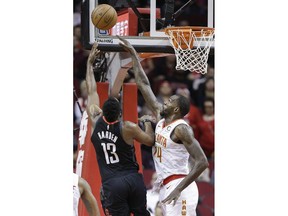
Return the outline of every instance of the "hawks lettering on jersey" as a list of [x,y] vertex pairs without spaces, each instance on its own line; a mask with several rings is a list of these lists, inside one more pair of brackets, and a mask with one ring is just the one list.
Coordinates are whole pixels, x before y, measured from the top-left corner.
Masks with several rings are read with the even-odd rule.
[[162,148],[158,146],[156,146],[153,154],[155,156],[153,157],[158,157],[161,164],[162,160]]
[[[156,133],[156,142],[163,146],[165,149],[166,147],[167,139],[160,134]],[[158,157],[160,162],[162,162],[162,147],[160,146],[156,146],[156,147],[153,154],[154,154],[155,157]]]
[[176,127],[181,124],[187,124],[183,119],[179,119],[165,126],[165,120],[161,119],[158,123],[155,130],[155,144],[153,147],[153,157],[156,170],[159,177],[159,181],[164,179],[171,175],[176,174],[188,174],[188,162],[189,154],[186,149],[184,145],[179,143],[175,143],[171,138],[171,135]]
[[156,142],[157,142],[161,145],[166,148],[167,139],[163,136],[160,134],[156,133]]

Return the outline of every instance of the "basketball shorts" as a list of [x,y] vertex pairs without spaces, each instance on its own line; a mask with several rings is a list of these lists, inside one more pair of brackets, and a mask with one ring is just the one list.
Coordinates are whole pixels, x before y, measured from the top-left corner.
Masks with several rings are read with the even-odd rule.
[[[169,204],[162,204],[162,208],[164,216],[196,216],[196,209],[199,195],[197,186],[195,182],[192,182],[191,184],[182,191],[180,196],[174,206],[173,205],[173,201]],[[183,179],[184,178],[180,178],[170,181],[168,184],[161,186],[160,191],[159,198],[160,196],[160,201],[164,200],[176,187]]]
[[119,177],[115,177],[110,179],[106,181],[102,184],[101,195],[101,201],[103,210],[106,216],[130,216],[130,213],[133,213],[134,216],[149,216],[150,214],[146,208],[146,189],[143,178],[142,174],[136,173],[132,173],[127,175]]

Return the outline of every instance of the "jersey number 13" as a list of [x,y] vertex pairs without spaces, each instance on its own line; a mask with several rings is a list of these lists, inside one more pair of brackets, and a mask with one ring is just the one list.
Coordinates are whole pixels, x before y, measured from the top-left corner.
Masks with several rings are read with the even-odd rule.
[[[101,143],[105,155],[106,163],[108,164],[112,163],[111,164],[117,163],[119,162],[119,158],[116,152],[116,145],[113,143]],[[110,155],[112,156],[109,156]]]

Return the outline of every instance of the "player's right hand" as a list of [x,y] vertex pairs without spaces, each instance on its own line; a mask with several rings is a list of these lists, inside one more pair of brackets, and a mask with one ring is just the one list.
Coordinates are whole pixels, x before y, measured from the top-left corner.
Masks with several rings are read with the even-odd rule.
[[92,104],[89,108],[89,112],[90,112],[92,117],[94,118],[100,115],[101,113],[102,115],[102,109],[98,106],[96,104]]
[[148,115],[144,115],[140,118],[138,118],[138,120],[143,122],[148,121],[154,122],[155,124],[156,120],[153,116]]
[[181,194],[181,191],[176,188],[163,200],[162,201],[163,204],[170,204],[172,201],[173,206],[175,205]]
[[88,62],[92,65],[94,62],[96,58],[100,52],[101,51],[97,49],[98,45],[97,41],[96,43],[95,41],[94,43],[91,50],[88,58]]
[[117,35],[116,35],[120,41],[119,43],[124,49],[132,54],[135,54],[136,52],[134,48],[131,44],[130,42],[123,38]]

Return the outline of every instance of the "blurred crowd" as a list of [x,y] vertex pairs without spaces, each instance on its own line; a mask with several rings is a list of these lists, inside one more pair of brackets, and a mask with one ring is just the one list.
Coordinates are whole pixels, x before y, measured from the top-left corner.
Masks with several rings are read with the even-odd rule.
[[[174,94],[182,95],[190,99],[190,110],[185,119],[193,129],[194,135],[199,142],[210,163],[210,167],[198,178],[198,181],[208,182],[209,184],[214,185],[214,56],[209,56],[207,73],[204,75],[188,71],[176,70],[176,59],[174,54],[166,57],[146,59],[141,63],[149,79],[153,91],[161,103]],[[74,153],[74,167],[76,159],[78,138],[78,129],[80,124],[82,113],[85,109],[87,100],[87,90],[85,80],[87,58],[89,54],[89,50],[85,50],[81,43],[81,20],[80,16],[81,10],[81,0],[74,0],[74,12],[73,55],[74,99],[73,103],[74,109],[74,141],[73,145]],[[206,25],[207,19],[207,0],[196,0],[194,4],[183,12],[177,20],[176,25]],[[145,182],[148,189],[151,187],[152,182],[155,177],[154,169],[154,165],[151,152],[152,148],[141,145],[142,155],[142,159],[143,171],[147,170],[151,173]],[[138,95],[138,115],[152,114],[140,93]],[[148,190],[147,196],[156,208],[152,210],[154,215],[161,215],[161,213],[157,214],[155,212],[162,210],[157,208],[157,197],[153,202],[153,197]],[[132,1],[139,7],[149,7],[150,0],[140,0],[138,1]],[[124,82],[135,82],[132,72],[128,71],[127,75]],[[186,1],[179,0],[175,0],[175,11],[181,7]],[[157,0],[157,7],[163,8],[166,0]],[[122,0],[117,2],[118,6],[125,3],[126,1]],[[109,1],[100,1],[100,3],[109,3]]]

